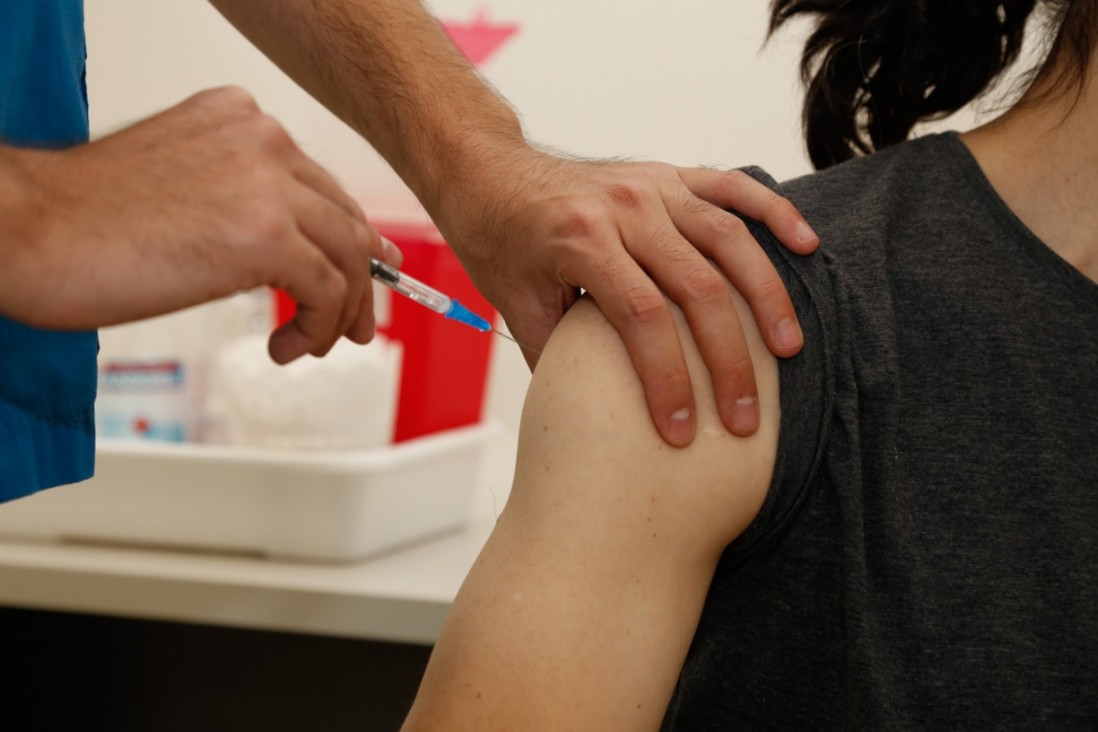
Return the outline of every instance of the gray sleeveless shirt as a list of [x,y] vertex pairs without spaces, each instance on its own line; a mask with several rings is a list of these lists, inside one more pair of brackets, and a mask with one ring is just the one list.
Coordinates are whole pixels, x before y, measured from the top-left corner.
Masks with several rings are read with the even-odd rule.
[[1098,287],[1037,239],[999,198],[959,138],[948,134],[923,138],[779,187],[760,170],[749,172],[792,199],[822,237],[821,253],[804,259],[779,247],[765,230],[752,224],[791,292],[807,337],[804,354],[781,364],[781,434],[774,481],[759,517],[724,553],[663,728],[667,730],[800,729],[1098,729]]

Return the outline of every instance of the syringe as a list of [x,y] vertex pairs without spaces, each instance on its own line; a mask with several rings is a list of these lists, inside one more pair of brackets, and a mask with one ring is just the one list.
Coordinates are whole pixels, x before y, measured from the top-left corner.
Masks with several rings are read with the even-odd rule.
[[470,311],[455,300],[385,263],[371,258],[371,274],[374,279],[403,295],[439,314],[467,325],[481,332],[493,331],[491,324],[483,318]]

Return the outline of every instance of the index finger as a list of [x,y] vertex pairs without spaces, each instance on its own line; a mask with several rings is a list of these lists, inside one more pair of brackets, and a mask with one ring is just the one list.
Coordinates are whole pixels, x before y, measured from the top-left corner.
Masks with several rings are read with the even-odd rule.
[[803,255],[813,253],[819,245],[819,237],[791,202],[742,171],[722,171],[710,168],[681,168],[678,173],[686,186],[698,197],[721,208],[734,210],[764,224],[782,244],[792,251]]

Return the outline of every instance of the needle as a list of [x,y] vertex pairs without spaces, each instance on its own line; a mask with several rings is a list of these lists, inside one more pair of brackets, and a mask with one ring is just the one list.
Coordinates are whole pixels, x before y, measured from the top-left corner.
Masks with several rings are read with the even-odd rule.
[[493,327],[492,332],[518,345],[519,347],[528,351],[535,355],[541,355],[541,351],[533,348],[516,340],[515,338]]

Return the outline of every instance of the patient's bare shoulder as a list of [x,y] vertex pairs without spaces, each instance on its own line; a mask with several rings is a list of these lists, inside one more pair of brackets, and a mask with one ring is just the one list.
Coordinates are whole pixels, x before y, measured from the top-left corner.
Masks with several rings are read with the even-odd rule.
[[697,437],[691,446],[676,450],[663,442],[649,418],[642,387],[620,338],[593,301],[585,299],[576,304],[557,328],[535,372],[523,412],[518,467],[512,500],[516,506],[527,500],[542,501],[546,482],[553,484],[552,495],[559,498],[563,492],[592,489],[597,481],[598,499],[623,512],[640,504],[617,502],[638,492],[663,502],[659,522],[713,548],[722,548],[751,522],[765,497],[773,470],[780,413],[777,364],[759,336],[747,305],[731,289],[743,322],[757,373],[761,411],[760,430],[750,438],[733,437],[723,426],[717,412],[710,378],[681,313],[674,309],[697,401]]

